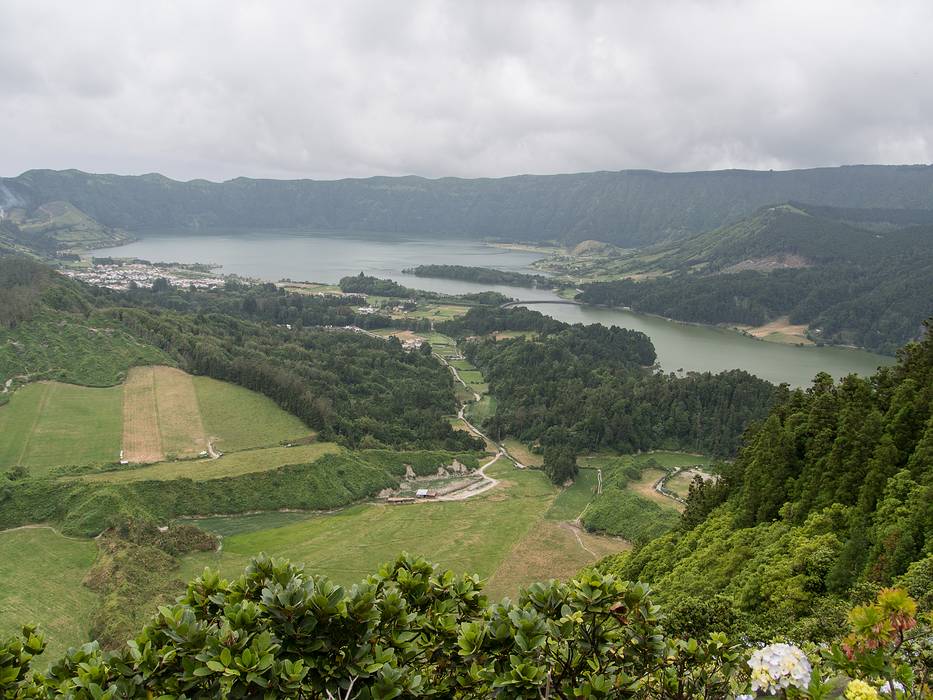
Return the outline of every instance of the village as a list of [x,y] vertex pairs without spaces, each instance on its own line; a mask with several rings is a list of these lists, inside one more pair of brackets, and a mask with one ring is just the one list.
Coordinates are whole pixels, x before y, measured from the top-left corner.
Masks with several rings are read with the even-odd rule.
[[64,275],[93,285],[116,290],[126,290],[136,287],[151,288],[159,279],[163,279],[173,287],[194,287],[204,289],[222,287],[225,283],[224,277],[210,272],[211,267],[206,265],[162,264],[156,265],[142,260],[131,260],[107,259],[107,262],[99,263],[91,262],[88,266],[78,267],[68,267],[61,270]]

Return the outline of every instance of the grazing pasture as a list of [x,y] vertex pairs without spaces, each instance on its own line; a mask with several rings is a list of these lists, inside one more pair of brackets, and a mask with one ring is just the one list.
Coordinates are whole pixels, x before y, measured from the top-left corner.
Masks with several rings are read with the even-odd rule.
[[87,637],[85,626],[97,601],[97,595],[82,584],[83,580],[98,554],[95,541],[65,538],[49,528],[40,526],[0,532],[0,639],[15,634],[26,620],[38,623],[46,634],[49,646],[43,658],[54,659],[62,655],[69,644],[76,644]]
[[15,465],[27,466],[31,475],[42,475],[59,466],[111,462],[119,460],[122,426],[121,407],[122,387],[92,388],[53,382],[37,382],[15,391],[8,404],[0,406],[0,468],[5,469]]
[[213,439],[215,448],[225,452],[255,447],[271,446],[309,437],[314,433],[298,418],[281,409],[268,397],[236,385],[206,377],[197,376],[193,381],[204,427],[209,438]]
[[[544,517],[558,494],[541,472],[515,469],[507,460],[499,460],[486,473],[500,481],[499,486],[475,498],[462,501],[417,503],[410,505],[359,505],[335,513],[313,517],[278,527],[251,532],[247,523],[241,532],[225,538],[222,552],[192,555],[185,559],[185,573],[196,576],[205,565],[219,566],[225,575],[234,575],[259,551],[305,563],[309,571],[324,573],[342,584],[354,583],[402,551],[423,556],[458,572],[474,571],[493,580],[491,591],[497,595],[517,593],[518,587],[549,576],[561,576],[595,560],[570,531],[562,532],[545,525]],[[518,573],[513,571],[516,552],[541,564],[524,566]],[[548,536],[534,536],[516,550],[530,532],[547,526]],[[621,540],[606,540],[611,551],[619,551],[626,545]],[[237,528],[236,519],[226,519],[213,527]],[[213,521],[195,521],[210,530]],[[560,527],[556,520],[547,522]]]

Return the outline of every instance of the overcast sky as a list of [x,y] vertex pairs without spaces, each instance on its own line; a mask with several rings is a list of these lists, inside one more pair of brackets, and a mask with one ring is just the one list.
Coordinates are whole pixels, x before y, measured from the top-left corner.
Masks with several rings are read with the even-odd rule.
[[331,178],[392,174],[479,176],[647,168],[674,171],[737,167],[779,169],[853,163],[916,163],[933,161],[933,1],[757,2],[587,2],[361,0],[234,2],[230,0],[169,2],[1,0],[0,5],[0,176],[35,168],[76,168],[96,172],[141,173],[158,171],[175,178],[294,177]]

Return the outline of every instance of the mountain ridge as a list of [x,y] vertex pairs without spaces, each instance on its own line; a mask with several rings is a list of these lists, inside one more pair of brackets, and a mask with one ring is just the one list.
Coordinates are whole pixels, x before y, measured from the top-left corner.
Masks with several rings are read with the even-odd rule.
[[568,245],[595,239],[630,248],[683,238],[737,222],[761,207],[787,201],[805,201],[838,207],[933,210],[933,165],[853,165],[782,171],[723,170],[680,173],[640,170],[602,171],[548,175],[517,175],[500,178],[437,178],[380,176],[334,180],[237,178],[218,183],[200,179],[181,182],[156,173],[135,176],[90,174],[77,170],[31,170],[12,178],[0,178],[0,207],[20,206],[29,212],[49,201],[67,201],[103,226],[131,230],[150,228],[198,229],[215,227],[302,228],[336,231],[392,232],[537,241],[554,240]]

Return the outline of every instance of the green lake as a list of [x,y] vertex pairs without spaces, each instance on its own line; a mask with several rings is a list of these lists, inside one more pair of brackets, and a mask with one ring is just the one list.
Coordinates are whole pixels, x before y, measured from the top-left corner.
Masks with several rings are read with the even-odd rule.
[[[438,292],[461,293],[491,289],[521,300],[556,300],[553,291],[478,284],[452,280],[421,278],[403,274],[401,270],[421,264],[452,264],[492,267],[505,270],[526,271],[539,254],[492,247],[477,241],[439,237],[332,233],[258,231],[213,233],[191,232],[137,233],[139,240],[121,247],[94,252],[99,256],[138,257],[152,261],[199,262],[220,264],[223,272],[274,281],[288,279],[332,283],[344,276],[361,273],[394,279],[405,285]],[[662,370],[670,372],[711,371],[742,369],[766,379],[796,386],[808,385],[817,372],[824,371],[838,378],[850,373],[870,374],[880,365],[893,363],[894,359],[861,350],[832,347],[798,347],[761,341],[732,331],[680,323],[625,311],[561,304],[544,304],[531,307],[567,323],[598,323],[621,326],[645,332],[654,344]]]

